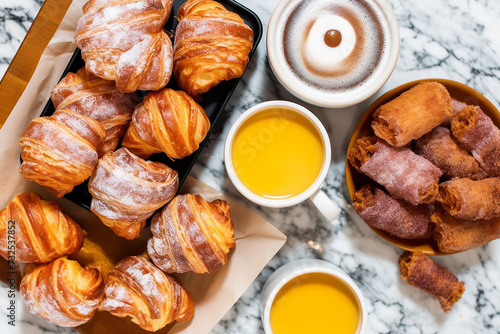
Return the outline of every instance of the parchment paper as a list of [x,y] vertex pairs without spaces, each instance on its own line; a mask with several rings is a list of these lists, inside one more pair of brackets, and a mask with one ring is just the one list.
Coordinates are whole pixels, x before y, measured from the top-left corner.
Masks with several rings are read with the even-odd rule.
[[[221,198],[229,202],[235,227],[236,248],[229,253],[229,260],[223,268],[211,274],[198,274],[190,273],[177,275],[186,289],[194,298],[196,307],[193,319],[186,323],[176,323],[158,333],[208,333],[250,285],[267,263],[284,244],[286,237],[263,218],[212,188],[189,176],[179,193],[198,193],[208,200]],[[68,10],[58,29],[42,55],[33,76],[0,132],[0,210],[16,195],[25,191],[35,191],[47,200],[56,199],[42,187],[33,182],[25,180],[18,171],[20,164],[20,149],[17,142],[30,121],[39,115],[50,96],[51,89],[59,80],[76,47],[74,43],[74,32],[85,0],[75,0]],[[144,230],[139,239],[130,241],[117,237],[90,212],[63,198],[58,200],[64,211],[78,221],[88,234],[82,251],[74,257],[84,265],[96,266],[105,272],[124,256],[140,254],[146,250],[146,242],[150,235],[149,226]],[[99,311],[89,323],[76,329],[83,333],[140,333],[145,332],[127,318],[118,318],[104,311]],[[0,276],[6,277],[7,263],[3,258],[0,262]]]

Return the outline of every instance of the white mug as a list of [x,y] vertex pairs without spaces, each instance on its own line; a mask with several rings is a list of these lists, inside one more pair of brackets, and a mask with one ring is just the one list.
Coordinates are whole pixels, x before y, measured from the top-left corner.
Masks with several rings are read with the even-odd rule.
[[360,311],[358,327],[355,334],[365,334],[367,327],[367,321],[368,317],[366,301],[360,289],[354,281],[343,270],[331,263],[323,260],[313,259],[301,259],[292,261],[286,264],[274,271],[263,286],[261,294],[260,311],[264,329],[266,334],[273,334],[271,327],[270,317],[271,309],[273,302],[281,288],[293,279],[299,276],[312,273],[320,273],[327,274],[336,278],[343,282],[351,291],[354,295]]
[[[331,147],[328,134],[319,119],[307,109],[298,104],[286,101],[268,101],[256,105],[245,111],[234,123],[230,129],[225,141],[224,154],[225,164],[226,170],[230,179],[239,192],[248,199],[257,204],[268,207],[280,208],[292,206],[302,202],[308,199],[315,205],[328,221],[333,221],[338,218],[340,211],[338,207],[329,199],[327,195],[319,189],[324,180],[328,172],[331,161]],[[235,135],[243,123],[250,117],[255,114],[271,108],[285,108],[301,114],[311,121],[321,138],[323,143],[324,151],[322,167],[314,182],[303,192],[290,198],[274,199],[262,197],[252,192],[242,183],[237,174],[232,159],[232,147]]]

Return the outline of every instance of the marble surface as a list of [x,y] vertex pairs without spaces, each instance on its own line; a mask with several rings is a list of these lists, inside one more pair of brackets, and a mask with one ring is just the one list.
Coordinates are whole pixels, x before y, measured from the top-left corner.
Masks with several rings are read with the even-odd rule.
[[[434,257],[435,261],[453,271],[465,284],[466,290],[462,298],[449,313],[443,313],[435,299],[401,280],[396,262],[402,250],[383,241],[359,219],[346,200],[344,186],[345,151],[352,128],[368,105],[380,94],[402,83],[421,78],[439,77],[452,79],[469,85],[482,93],[496,105],[500,106],[500,19],[500,2],[491,0],[424,0],[418,1],[388,0],[400,25],[401,51],[395,71],[383,88],[369,100],[350,108],[334,110],[315,107],[299,101],[289,94],[276,80],[268,64],[264,37],[229,103],[221,120],[191,173],[195,177],[233,197],[265,218],[288,236],[288,240],[279,252],[269,263],[241,298],[213,329],[211,333],[263,333],[259,311],[260,290],[268,277],[278,267],[294,259],[320,257],[339,266],[357,282],[366,298],[368,306],[368,333],[500,333],[500,241],[495,241],[486,246],[453,255]],[[274,99],[282,99],[300,103],[312,110],[324,124],[331,137],[333,157],[330,170],[322,188],[342,209],[339,220],[328,224],[309,201],[287,209],[271,209],[256,206],[240,196],[227,177],[223,162],[223,142],[231,124],[246,109],[256,103]],[[2,76],[43,1],[37,0],[0,0],[0,74]],[[7,325],[6,315],[7,294],[4,285],[0,290],[0,333],[72,333],[70,329],[58,328],[24,312],[15,329]],[[244,4],[258,14],[265,27],[278,0],[245,0]],[[315,251],[308,245],[308,241],[321,242],[322,252]]]

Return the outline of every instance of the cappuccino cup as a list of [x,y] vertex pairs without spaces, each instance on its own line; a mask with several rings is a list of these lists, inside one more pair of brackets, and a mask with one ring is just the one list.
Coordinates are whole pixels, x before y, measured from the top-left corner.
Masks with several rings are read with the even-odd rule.
[[398,25],[392,10],[385,0],[280,0],[270,19],[267,32],[267,48],[270,65],[274,73],[283,86],[294,95],[304,101],[318,106],[334,108],[348,107],[366,100],[380,89],[390,77],[398,59],[400,42]]

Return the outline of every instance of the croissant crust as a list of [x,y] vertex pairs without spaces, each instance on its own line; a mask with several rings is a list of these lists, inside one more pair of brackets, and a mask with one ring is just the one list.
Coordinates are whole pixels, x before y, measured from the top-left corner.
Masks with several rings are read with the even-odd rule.
[[126,130],[131,119],[134,108],[138,101],[138,96],[133,93],[123,93],[116,87],[115,82],[102,79],[88,72],[85,68],[81,68],[75,73],[69,73],[51,90],[51,99],[56,109],[68,109],[96,120],[103,127],[106,132],[106,137],[104,143],[98,150],[99,157],[110,151],[114,151],[117,146],[120,139]]
[[183,92],[170,89],[163,89],[156,92],[152,92],[147,95],[142,103],[137,106],[134,112],[131,123],[122,141],[122,145],[126,147],[135,154],[143,158],[148,158],[151,154],[163,152],[172,159],[179,159],[189,155],[198,149],[200,143],[204,140],[210,127],[210,123],[202,107],[193,100],[190,96]]
[[171,200],[177,191],[178,187],[178,173],[174,170],[162,163],[144,160],[134,155],[127,149],[123,147],[114,152],[109,152],[100,159],[89,181],[88,188],[92,196],[91,211],[99,217],[104,224],[108,226],[119,236],[130,240],[138,238],[149,217],[158,209]]
[[[44,201],[39,194],[31,192],[25,192],[14,197],[0,213],[0,255],[6,259],[14,253],[16,262],[47,263],[63,255],[75,254],[82,247],[84,234],[79,225],[61,210],[59,203],[55,201]],[[11,244],[7,240],[15,240],[15,252],[12,252]]]
[[210,0],[187,0],[179,9],[177,15],[179,21],[174,41],[174,76],[182,90],[197,99],[202,94],[222,81],[240,77],[243,73],[249,60],[249,54],[252,49],[254,34],[251,28],[245,24],[239,15],[228,10],[218,2]]
[[133,322],[137,324],[142,328],[149,331],[157,331],[173,321],[186,321],[192,318],[194,311],[194,301],[176,279],[164,273],[143,257],[131,256],[120,261],[108,276],[105,292],[106,298],[103,305],[103,309],[110,312],[114,315],[120,317],[130,316]]
[[172,8],[173,0],[90,0],[83,7],[84,14],[78,22],[74,40],[80,49],[88,71],[106,80],[116,81],[116,86],[124,92],[132,92],[138,90],[156,90],[165,86],[169,81],[172,71],[172,42],[163,30]]
[[45,187],[56,197],[60,197],[72,191],[75,186],[81,183],[91,175],[98,159],[97,151],[103,143],[105,138],[105,130],[98,122],[88,117],[66,109],[59,109],[50,117],[38,117],[31,121],[19,141],[21,149],[21,157],[23,161],[20,168],[20,172],[26,179],[33,180]]
[[34,314],[53,324],[65,327],[74,327],[85,323],[90,320],[102,302],[104,294],[104,280],[97,269],[82,268],[78,262],[62,257],[47,264],[38,265],[34,270],[23,277],[20,286],[20,293],[29,312]]
[[224,265],[227,260],[227,254],[231,248],[235,248],[234,228],[230,213],[229,203],[218,199],[208,203],[201,195],[177,195],[160,213],[155,214],[152,220],[151,229],[153,236],[148,242],[147,248],[149,256],[158,267],[167,273],[193,271],[199,273],[212,272]]

